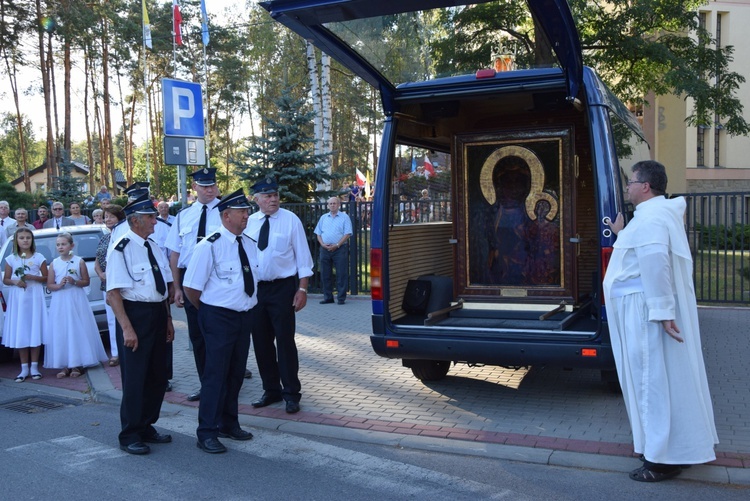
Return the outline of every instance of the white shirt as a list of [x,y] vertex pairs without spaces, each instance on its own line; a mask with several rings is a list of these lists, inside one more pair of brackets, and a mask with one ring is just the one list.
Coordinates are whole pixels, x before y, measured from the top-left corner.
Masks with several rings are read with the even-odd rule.
[[171,229],[170,224],[166,223],[161,219],[157,218],[157,222],[154,228],[154,232],[150,238],[155,241],[158,245],[160,249],[165,255],[168,259],[171,252],[166,247],[166,240]]
[[[265,250],[261,251],[254,245],[252,254],[248,253],[255,277],[259,281],[270,281],[296,275],[300,278],[312,276],[313,261],[302,223],[295,214],[285,209],[281,208],[269,218],[270,228],[268,245]],[[264,221],[265,215],[261,212],[256,212],[250,216],[244,234],[257,244],[260,229]]]
[[[115,248],[107,260],[106,279],[107,291],[119,289],[124,300],[143,302],[160,302],[166,299],[168,295],[168,291],[160,295],[156,289],[155,282],[144,239],[129,230],[123,237],[130,240],[121,252]],[[158,245],[150,239],[149,243],[167,286],[173,279],[172,274],[167,260],[163,253],[158,252]]]
[[[178,264],[178,268],[186,268],[190,260],[194,248],[197,242],[197,233],[203,206],[200,202],[196,202],[189,207],[181,211],[177,214],[175,222],[173,222],[166,240],[166,248],[174,252],[180,253]],[[220,200],[217,198],[208,204],[206,220],[206,236],[215,232],[221,224],[221,218],[220,213],[216,207]]]
[[111,230],[111,235],[109,243],[107,249],[107,258],[108,260],[113,250],[115,245],[130,229],[127,219],[123,219],[116,224]]
[[[257,304],[257,280],[254,276],[254,287],[255,291],[252,298],[245,293],[244,286],[243,272],[239,255],[239,245],[236,239],[237,237],[222,225],[216,233],[210,235],[195,246],[185,274],[183,286],[202,291],[200,302],[210,305],[225,308],[235,311],[245,312]],[[246,254],[250,256],[255,245],[246,235],[241,235]],[[218,232],[218,239],[212,236]]]

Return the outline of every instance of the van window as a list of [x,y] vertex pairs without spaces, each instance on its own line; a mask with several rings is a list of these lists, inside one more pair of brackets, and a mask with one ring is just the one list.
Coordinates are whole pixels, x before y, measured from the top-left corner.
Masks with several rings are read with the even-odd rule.
[[397,146],[392,172],[392,224],[415,224],[451,221],[451,154],[401,144]]

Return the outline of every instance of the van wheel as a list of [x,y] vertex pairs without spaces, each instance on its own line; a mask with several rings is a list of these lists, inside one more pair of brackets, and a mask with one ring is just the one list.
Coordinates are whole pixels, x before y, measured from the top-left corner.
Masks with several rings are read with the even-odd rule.
[[418,360],[411,360],[408,365],[411,369],[414,376],[422,381],[435,381],[442,380],[447,374],[450,368],[450,361]]

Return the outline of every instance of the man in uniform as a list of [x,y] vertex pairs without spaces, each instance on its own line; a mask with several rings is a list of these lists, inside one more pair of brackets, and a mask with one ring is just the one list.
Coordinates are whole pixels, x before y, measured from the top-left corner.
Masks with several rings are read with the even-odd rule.
[[[139,199],[145,195],[148,199],[150,182],[137,182],[124,190],[128,198],[128,204]],[[115,245],[123,235],[129,231],[129,227],[125,220],[121,220],[112,228],[109,245],[107,251],[107,258],[110,255]]]
[[244,193],[241,189],[221,199],[217,207],[221,215],[221,225],[216,232],[210,235],[195,246],[183,282],[184,291],[190,301],[198,310],[198,318],[205,345],[206,358],[201,385],[202,394],[199,410],[199,424],[197,430],[197,446],[207,453],[222,453],[227,449],[217,438],[224,437],[236,440],[252,440],[253,434],[240,428],[238,417],[238,397],[242,385],[250,345],[251,309],[257,302],[255,292],[256,288],[247,253],[254,244],[242,232],[246,228],[250,206]]
[[306,306],[308,281],[312,273],[313,263],[303,226],[298,217],[288,210],[279,207],[278,185],[273,178],[265,178],[252,187],[260,211],[250,216],[245,232],[257,245],[257,251],[252,261],[254,275],[258,281],[258,303],[254,310],[252,335],[257,364],[263,383],[264,395],[251,404],[255,407],[263,407],[282,400],[286,400],[286,413],[295,413],[300,410],[301,386],[298,376],[299,363],[295,338],[295,313]]
[[333,268],[335,268],[337,280],[337,294],[338,304],[344,304],[348,287],[348,247],[347,242],[352,234],[352,227],[349,215],[339,211],[340,201],[338,197],[331,197],[327,203],[330,212],[323,215],[318,222],[314,231],[320,246],[319,258],[321,278],[323,286],[324,298],[320,304],[333,303]]
[[147,237],[153,233],[156,222],[156,211],[148,197],[145,195],[124,207],[129,229],[117,243],[108,260],[107,271],[107,299],[117,319],[116,332],[122,379],[122,397],[120,413],[122,430],[119,435],[120,448],[131,454],[146,454],[151,451],[147,443],[168,443],[173,439],[170,435],[159,433],[153,426],[158,420],[167,382],[166,365],[167,344],[173,342],[174,332],[168,299],[173,289],[171,270],[165,257],[158,249],[157,244]]
[[[215,174],[216,168],[204,168],[190,174],[193,179],[192,186],[198,195],[197,201],[177,214],[176,219],[172,224],[166,240],[166,248],[170,250],[170,264],[173,275],[180,285],[195,245],[221,225],[220,213],[216,208],[219,202]],[[195,363],[199,378],[202,383],[205,360],[205,347],[198,321],[197,309],[184,294],[181,285],[175,288],[174,303],[179,308],[184,307],[187,319],[189,336],[192,346]],[[196,401],[200,399],[200,389],[187,397],[188,401]]]

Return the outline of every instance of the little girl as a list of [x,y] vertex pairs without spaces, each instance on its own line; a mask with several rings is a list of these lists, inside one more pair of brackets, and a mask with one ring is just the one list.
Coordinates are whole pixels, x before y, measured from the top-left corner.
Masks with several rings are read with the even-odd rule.
[[95,366],[108,359],[103,346],[94,316],[90,308],[85,288],[89,285],[90,281],[86,264],[80,257],[73,254],[74,241],[71,233],[61,233],[56,239],[56,249],[60,256],[53,261],[48,274],[47,287],[52,293],[49,310],[50,326],[45,344],[45,367],[61,369],[57,376],[59,378],[80,376],[84,367]]
[[36,380],[41,379],[42,375],[39,371],[38,364],[43,337],[48,327],[48,317],[44,294],[44,284],[47,280],[47,265],[44,256],[37,252],[33,232],[27,228],[21,226],[15,233],[12,253],[6,259],[3,283],[10,287],[6,310],[2,343],[7,347],[17,349],[21,360],[21,373],[15,378],[15,382],[23,382],[29,376]]

